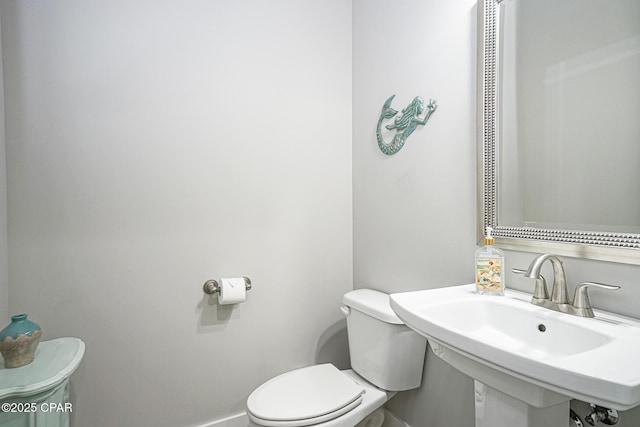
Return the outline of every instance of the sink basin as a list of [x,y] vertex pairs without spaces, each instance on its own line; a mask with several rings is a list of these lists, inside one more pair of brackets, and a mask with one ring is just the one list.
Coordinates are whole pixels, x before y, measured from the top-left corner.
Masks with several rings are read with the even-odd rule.
[[537,360],[572,355],[594,349],[611,342],[612,338],[606,335],[566,321],[558,316],[546,316],[546,312],[539,313],[520,303],[512,305],[512,301],[499,298],[484,298],[479,301],[473,296],[468,299],[463,299],[435,305],[430,305],[425,317],[429,321],[437,321],[449,331],[463,336],[463,338],[489,344],[505,352]]
[[538,408],[550,407],[574,398],[619,410],[624,410],[640,405],[640,321],[596,310],[596,318],[582,318],[549,310],[529,303],[531,295],[507,289],[505,296],[487,296],[476,294],[474,284],[429,290],[391,294],[391,306],[400,318],[411,328],[428,338],[435,354],[466,374],[486,385]]

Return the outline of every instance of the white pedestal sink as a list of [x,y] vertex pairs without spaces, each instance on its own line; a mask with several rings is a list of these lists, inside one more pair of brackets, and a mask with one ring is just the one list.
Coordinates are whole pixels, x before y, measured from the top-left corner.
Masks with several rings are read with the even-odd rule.
[[474,285],[459,286],[391,295],[391,307],[409,327],[428,338],[434,354],[475,380],[476,427],[542,427],[567,425],[570,399],[575,398],[618,410],[626,410],[640,404],[640,326],[640,321],[596,310],[596,318],[582,318],[549,310],[529,303],[531,296],[525,293],[507,290],[505,297],[476,295]]

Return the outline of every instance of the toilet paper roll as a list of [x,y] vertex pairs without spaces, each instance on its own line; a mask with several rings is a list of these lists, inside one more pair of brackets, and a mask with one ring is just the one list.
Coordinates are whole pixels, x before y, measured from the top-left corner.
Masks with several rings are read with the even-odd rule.
[[220,290],[218,296],[218,301],[220,305],[236,304],[246,300],[246,286],[244,278],[240,277],[241,278],[220,278]]

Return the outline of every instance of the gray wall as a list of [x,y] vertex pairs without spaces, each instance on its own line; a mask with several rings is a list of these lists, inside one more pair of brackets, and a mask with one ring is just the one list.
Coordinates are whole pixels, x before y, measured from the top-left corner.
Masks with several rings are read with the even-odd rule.
[[[9,321],[9,273],[8,268],[9,260],[7,230],[7,166],[4,136],[4,85],[0,85],[0,320],[4,326],[5,320]],[[0,46],[0,82],[3,82],[2,73],[2,46]]]
[[[401,2],[353,0],[353,99],[354,285],[396,292],[431,288],[472,282],[475,242],[475,63],[476,0],[449,2],[430,0],[405,0]],[[389,406],[414,427],[472,427],[474,421],[473,382],[429,353],[427,359],[423,387],[418,391],[399,394]],[[384,101],[392,94],[397,94],[391,107],[400,111],[416,96],[436,99],[439,106],[427,124],[414,132],[400,152],[388,158],[378,148],[375,137],[375,127]]]
[[[1,2],[6,96],[11,312],[27,312],[44,328],[44,339],[76,335],[88,344],[85,359],[72,379],[74,426],[188,426],[242,412],[248,393],[271,376],[324,358],[332,360],[331,342],[344,343],[343,319],[338,308],[343,294],[352,288],[351,97],[351,3],[343,0],[143,1],[69,1]],[[248,275],[255,283],[246,302],[230,309],[203,297],[202,285],[207,278]]]
[[[5,320],[9,321],[9,312],[8,299],[9,293],[8,270],[8,248],[7,225],[7,186],[5,136],[4,92],[4,85],[0,84],[0,321],[4,325]],[[0,44],[0,83],[3,82],[2,65],[2,48]]]

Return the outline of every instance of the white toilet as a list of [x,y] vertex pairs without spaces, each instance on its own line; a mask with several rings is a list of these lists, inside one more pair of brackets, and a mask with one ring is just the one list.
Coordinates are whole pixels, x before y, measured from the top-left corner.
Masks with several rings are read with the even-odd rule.
[[314,426],[321,427],[354,427],[364,419],[367,426],[380,425],[382,421],[378,412],[367,421],[366,417],[372,414],[398,392],[420,387],[426,347],[426,339],[408,328],[391,309],[388,295],[374,290],[360,289],[345,294],[341,308],[347,317],[347,327],[352,370],[341,371],[331,364],[316,365],[287,372],[268,381],[252,392],[247,401],[247,414],[253,426],[284,427]]

